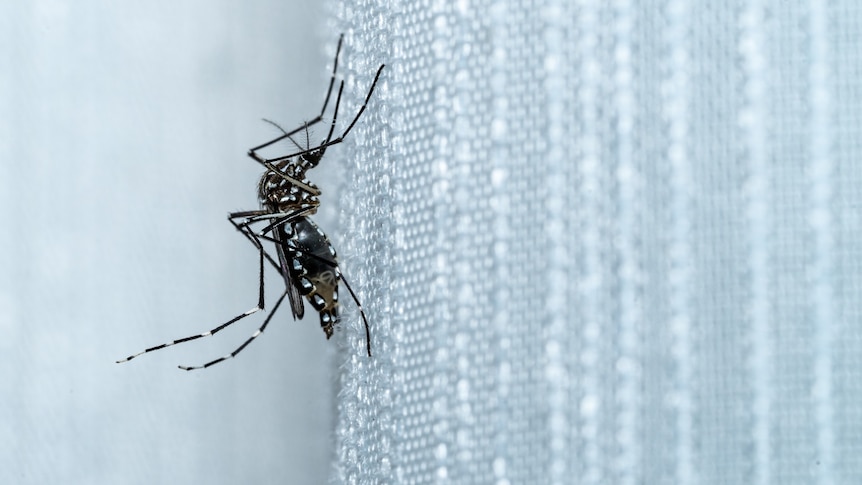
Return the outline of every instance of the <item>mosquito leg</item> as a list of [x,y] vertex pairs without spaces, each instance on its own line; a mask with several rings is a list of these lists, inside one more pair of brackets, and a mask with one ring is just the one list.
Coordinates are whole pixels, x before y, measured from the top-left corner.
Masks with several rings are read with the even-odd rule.
[[[276,220],[271,223],[258,233],[257,236],[270,240],[272,239],[265,236],[267,234],[274,230],[274,229],[287,223],[293,222],[300,218],[311,214],[313,212],[310,210],[301,210],[303,211],[298,211],[293,215]],[[272,242],[279,242],[274,240]]]
[[[268,160],[257,160],[262,163],[266,162],[270,163],[275,163],[305,154],[311,152],[322,150],[330,146],[341,143],[352,129],[365,110],[385,65],[381,65],[378,70],[372,83],[362,106],[345,131],[337,138],[329,140],[318,146],[287,155]],[[256,153],[253,157],[255,159]]]
[[259,216],[269,214],[267,211],[258,209],[259,210],[241,211],[229,213],[228,218],[232,220],[232,219],[245,218]]
[[[261,239],[273,242],[279,245],[280,242],[272,238],[265,236],[275,228],[286,223],[293,221],[300,217],[306,216],[313,211],[314,207],[304,207],[293,212],[287,213],[272,213],[262,210],[236,212],[229,214],[228,221],[239,231],[258,249],[262,251]],[[252,231],[250,225],[259,222],[267,221],[274,218],[275,220],[258,233]],[[282,271],[280,266],[264,249],[264,255],[277,271]],[[236,219],[246,219],[241,223],[237,223]]]
[[385,64],[381,64],[370,87],[362,106],[353,120],[343,134],[338,138],[342,139],[346,137],[363,113],[372,95]]
[[[246,217],[246,221],[241,224],[237,224],[229,217],[236,228],[242,231],[241,227],[249,229],[249,233],[245,236],[267,240],[276,243],[280,242],[265,236],[276,228],[287,223],[291,223],[302,217],[310,215],[316,210],[316,206],[304,206],[292,212],[286,212],[272,213],[261,211],[258,213],[249,212],[250,216]],[[258,233],[252,233],[249,226],[254,223],[270,220],[275,219]]]
[[272,310],[266,318],[260,328],[259,328],[241,345],[229,354],[209,362],[200,366],[178,366],[179,368],[187,371],[206,368],[228,359],[235,357],[238,354],[256,338],[263,333],[268,324],[277,311],[280,305],[287,294],[286,290],[279,298],[275,304]]
[[367,353],[368,357],[371,357],[370,331],[368,321],[365,313],[359,300],[346,279],[339,269],[336,267],[336,271],[339,277],[344,284],[358,308],[364,324],[366,333],[366,341]]
[[[314,119],[291,131],[287,132],[277,125],[276,126],[282,131],[283,135],[263,144],[249,150],[249,155],[253,158],[257,159],[255,152],[261,149],[271,145],[291,136],[321,121],[328,105],[334,85],[338,63],[339,56],[343,42],[344,34],[340,34],[338,43],[334,60],[333,68],[326,96],[320,112]],[[271,122],[269,123],[276,124]]]
[[273,219],[294,219],[300,216],[311,213],[316,209],[318,205],[307,204],[292,212],[271,212],[261,211],[262,213],[245,217],[246,221],[242,225],[246,226],[261,221]]
[[[329,142],[332,138],[336,124],[339,106],[343,91],[344,85],[343,79],[340,84],[339,89],[337,96],[329,131],[327,137],[323,143],[323,145]],[[324,151],[322,151],[320,156],[322,157]]]
[[263,255],[276,270],[280,272],[281,270],[279,265],[264,249],[258,237],[250,229],[248,220],[242,224],[238,224],[235,219],[240,218],[244,218],[248,219],[254,216],[266,214],[264,211],[248,211],[244,212],[231,213],[228,218],[229,222],[251,242]]
[[[240,232],[257,248],[263,251],[265,257],[276,270],[281,273],[283,269],[263,248],[261,240],[269,241],[275,244],[282,244],[282,242],[274,238],[266,235],[276,228],[284,224],[294,221],[299,218],[307,215],[312,210],[308,208],[304,208],[291,213],[270,213],[262,210],[231,213],[228,218],[232,225]],[[257,234],[249,226],[254,223],[266,221],[276,219]],[[239,223],[234,220],[240,218],[246,218],[245,222]]]
[[317,119],[321,119],[326,110],[332,91],[334,84],[338,63],[339,56],[343,42],[344,34],[342,33],[339,37],[339,39],[334,60],[333,68],[329,85],[325,99],[319,115],[318,115]]
[[259,241],[253,241],[258,248],[260,253],[259,266],[259,297],[257,306],[206,332],[196,335],[186,337],[152,347],[121,360],[115,361],[118,363],[126,362],[146,353],[162,349],[174,345],[205,337],[209,337],[217,333],[223,329],[244,318],[263,309],[264,309],[264,260],[265,252],[262,245]]

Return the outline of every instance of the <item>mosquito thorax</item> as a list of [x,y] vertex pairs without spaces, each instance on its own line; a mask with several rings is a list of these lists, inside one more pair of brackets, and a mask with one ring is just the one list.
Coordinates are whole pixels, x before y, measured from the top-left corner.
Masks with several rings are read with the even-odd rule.
[[[301,187],[276,172],[269,170],[262,175],[259,185],[258,195],[261,206],[274,212],[287,213],[294,212],[299,209],[304,208],[315,207],[319,205],[319,197],[306,188],[319,191],[318,187],[303,176],[306,168],[295,164],[286,166],[283,173],[302,183],[306,187]],[[312,214],[317,211],[312,211],[307,214]]]

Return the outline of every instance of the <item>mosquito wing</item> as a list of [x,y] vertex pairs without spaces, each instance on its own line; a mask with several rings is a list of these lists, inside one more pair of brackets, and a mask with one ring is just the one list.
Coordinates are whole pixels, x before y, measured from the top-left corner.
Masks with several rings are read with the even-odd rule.
[[301,294],[300,294],[295,281],[293,279],[289,270],[289,261],[286,256],[284,246],[287,240],[287,236],[285,233],[284,225],[279,225],[273,233],[274,238],[277,242],[276,246],[281,268],[280,270],[284,280],[293,315],[295,319],[302,319],[304,315],[304,306]]

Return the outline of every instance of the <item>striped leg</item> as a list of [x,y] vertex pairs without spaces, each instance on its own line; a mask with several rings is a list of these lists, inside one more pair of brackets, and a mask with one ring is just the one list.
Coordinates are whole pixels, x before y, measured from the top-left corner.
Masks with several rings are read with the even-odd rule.
[[208,331],[200,334],[179,339],[149,348],[121,360],[115,361],[118,363],[126,362],[146,353],[162,349],[174,345],[198,339],[204,337],[209,337],[238,321],[264,308],[264,285],[263,280],[264,252],[261,246],[259,267],[260,269],[260,280],[259,301],[257,306]]
[[234,219],[253,216],[260,215],[262,211],[250,211],[230,214],[229,218],[230,222],[252,242],[258,250],[260,255],[259,264],[259,298],[257,306],[206,332],[199,334],[179,339],[149,348],[121,360],[115,361],[118,363],[126,362],[146,353],[162,349],[171,346],[205,337],[209,337],[238,321],[252,314],[264,309],[265,305],[264,298],[264,258],[268,259],[278,270],[280,268],[275,262],[265,251],[262,244],[258,238],[248,227],[236,223]]
[[261,335],[272,318],[287,294],[286,290],[279,298],[271,311],[264,321],[261,327],[254,332],[245,342],[229,354],[209,362],[200,366],[184,366],[180,365],[179,368],[187,371],[206,368],[228,359],[235,357],[238,354],[256,338]]

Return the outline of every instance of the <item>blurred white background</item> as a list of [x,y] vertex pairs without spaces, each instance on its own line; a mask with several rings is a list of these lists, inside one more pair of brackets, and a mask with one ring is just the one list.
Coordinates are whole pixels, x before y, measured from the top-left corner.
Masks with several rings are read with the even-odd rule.
[[[254,306],[257,288],[256,250],[226,222],[227,212],[256,208],[255,184],[261,169],[244,155],[248,148],[274,137],[275,129],[259,120],[266,117],[292,126],[316,115],[322,100],[338,32],[321,39],[322,13],[312,2],[226,1],[210,2],[5,2],[0,5],[0,296],[0,483],[322,483],[329,472],[333,383],[329,367],[338,344],[327,343],[314,318],[294,323],[286,307],[240,357],[203,371],[183,372],[176,364],[200,364],[230,352],[260,325],[263,315],[250,318],[214,337],[162,350],[118,366],[114,361],[150,346],[207,330]],[[337,150],[329,167],[321,167],[315,182],[330,191]],[[335,207],[323,207],[317,221],[331,226]],[[269,278],[268,304],[273,304],[281,282]]]

